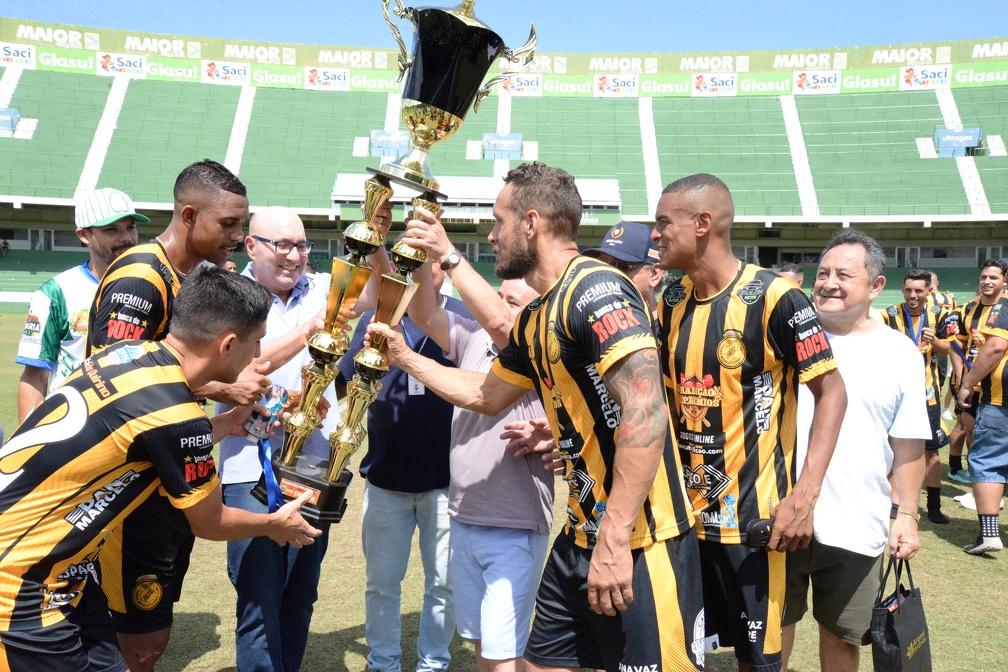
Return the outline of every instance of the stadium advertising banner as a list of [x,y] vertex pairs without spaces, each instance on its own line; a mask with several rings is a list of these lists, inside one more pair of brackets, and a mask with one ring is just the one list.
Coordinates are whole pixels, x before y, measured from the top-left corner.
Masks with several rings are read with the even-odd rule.
[[[898,45],[769,51],[694,53],[537,53],[529,67],[494,88],[497,95],[540,97],[672,97],[698,96],[811,95],[1003,85],[1008,85],[1008,38],[980,39]],[[0,17],[0,65],[52,71],[237,86],[258,86],[332,92],[400,93],[395,50],[326,45],[271,43],[92,28]],[[513,66],[499,61],[492,76]]]

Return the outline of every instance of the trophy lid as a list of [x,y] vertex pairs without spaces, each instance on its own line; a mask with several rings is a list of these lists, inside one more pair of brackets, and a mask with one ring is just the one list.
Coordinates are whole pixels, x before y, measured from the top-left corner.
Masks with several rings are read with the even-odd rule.
[[472,26],[485,28],[491,30],[489,26],[476,17],[473,11],[475,0],[464,0],[459,6],[452,8],[442,10],[455,16],[468,25]]

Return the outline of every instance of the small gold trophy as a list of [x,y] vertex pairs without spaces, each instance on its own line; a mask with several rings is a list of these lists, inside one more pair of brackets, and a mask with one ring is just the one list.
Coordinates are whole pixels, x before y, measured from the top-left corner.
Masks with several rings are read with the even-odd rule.
[[[345,465],[365,437],[363,422],[368,408],[381,390],[380,378],[389,370],[388,360],[380,351],[384,339],[377,337],[354,358],[356,375],[347,388],[346,412],[337,430],[330,434],[330,460],[319,467],[325,476],[316,476],[301,468],[299,454],[306,440],[322,423],[315,409],[321,396],[337,374],[337,362],[349,347],[343,330],[350,312],[372,273],[364,258],[385,244],[384,236],[370,224],[373,215],[392,195],[391,182],[422,192],[413,202],[413,207],[440,214],[439,200],[446,199],[430,169],[427,155],[433,145],[455,134],[471,106],[475,110],[496,84],[516,73],[507,72],[482,82],[498,56],[517,65],[530,63],[537,41],[533,25],[527,43],[516,51],[506,47],[502,38],[473,15],[474,0],[466,0],[452,9],[404,7],[401,0],[395,0],[394,15],[413,22],[415,37],[412,59],[390,14],[390,0],[382,0],[384,17],[399,48],[399,81],[405,77],[401,117],[410,134],[411,146],[407,153],[379,169],[367,169],[373,175],[365,183],[364,219],[349,226],[345,234],[351,253],[347,259],[334,259],[325,330],[312,335],[308,347],[314,362],[302,369],[303,396],[297,412],[285,420],[285,443],[273,465],[282,493],[288,501],[311,489],[314,495],[302,509],[304,517],[323,522],[339,522],[346,507],[345,491],[352,477]],[[395,328],[404,315],[416,287],[406,277],[427,261],[426,253],[399,240],[391,252],[398,272],[382,275],[374,320]],[[266,501],[264,480],[252,492],[262,501]]]

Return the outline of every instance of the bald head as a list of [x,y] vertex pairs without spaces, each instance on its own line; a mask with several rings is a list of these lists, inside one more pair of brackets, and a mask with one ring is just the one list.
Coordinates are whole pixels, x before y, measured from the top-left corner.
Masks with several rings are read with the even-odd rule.
[[[273,206],[257,210],[250,220],[249,229],[249,236],[259,236],[277,240],[289,240],[293,242],[299,242],[304,236],[304,228],[302,220],[292,209],[280,206]],[[287,237],[276,237],[281,233],[293,233],[302,237],[298,239]]]
[[667,186],[662,194],[679,194],[679,206],[693,211],[689,214],[700,212],[710,212],[712,217],[712,232],[716,237],[728,238],[735,214],[733,201],[730,191],[723,181],[713,175],[702,173],[678,179]]
[[[274,206],[258,210],[253,216],[249,225],[249,236],[245,239],[247,253],[252,261],[252,270],[255,280],[269,291],[285,301],[304,273],[308,256],[307,251],[299,252],[296,246],[300,243],[307,242],[302,221],[294,211],[286,207]],[[277,248],[278,244],[289,243],[293,247],[284,253],[279,252]]]

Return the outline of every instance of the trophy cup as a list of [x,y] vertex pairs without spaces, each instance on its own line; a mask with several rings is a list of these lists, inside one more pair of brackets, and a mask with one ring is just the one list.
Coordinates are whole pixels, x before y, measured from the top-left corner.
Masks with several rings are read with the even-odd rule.
[[[521,66],[531,61],[537,41],[533,25],[526,45],[514,51],[505,46],[502,38],[473,15],[473,0],[450,9],[404,7],[401,0],[395,0],[394,15],[412,22],[415,34],[412,60],[390,13],[390,0],[383,0],[384,17],[399,48],[399,82],[405,77],[401,117],[410,135],[410,149],[402,156],[378,169],[367,168],[372,177],[365,182],[364,219],[350,226],[345,234],[352,253],[348,259],[334,259],[325,330],[313,335],[308,346],[314,362],[302,370],[303,395],[298,411],[284,421],[286,435],[282,453],[272,462],[283,497],[294,500],[308,489],[314,493],[302,510],[304,517],[323,522],[339,522],[346,507],[345,493],[352,476],[345,466],[366,435],[363,422],[368,408],[381,390],[380,378],[389,370],[388,360],[380,351],[385,339],[377,337],[354,358],[356,376],[348,386],[345,416],[336,431],[330,434],[329,462],[312,467],[299,455],[306,439],[322,423],[315,409],[319,399],[336,374],[336,363],[349,347],[343,330],[350,312],[372,271],[363,259],[384,245],[384,236],[369,223],[375,211],[392,196],[392,182],[419,192],[412,205],[437,214],[442,210],[437,201],[446,199],[429,167],[428,153],[433,145],[454,135],[471,106],[475,111],[495,85],[516,73],[506,72],[482,83],[497,57]],[[398,272],[382,275],[374,319],[395,329],[416,289],[407,276],[427,261],[426,253],[400,240],[393,248],[391,256]],[[252,492],[262,501],[267,501],[263,479]]]

